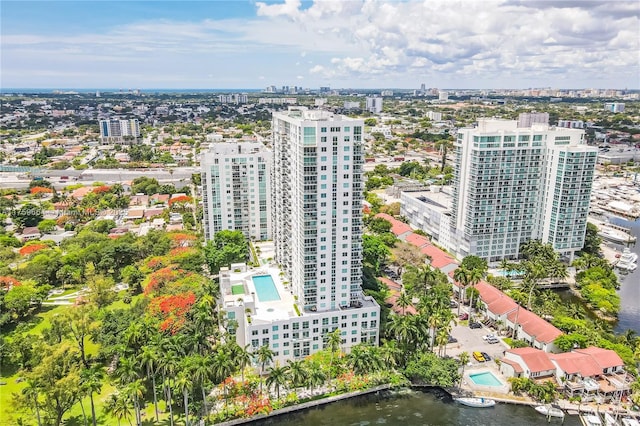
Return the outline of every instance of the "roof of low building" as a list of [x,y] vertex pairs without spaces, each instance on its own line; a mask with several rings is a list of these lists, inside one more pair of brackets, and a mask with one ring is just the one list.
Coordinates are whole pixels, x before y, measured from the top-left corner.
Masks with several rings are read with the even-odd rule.
[[600,368],[604,369],[614,367],[623,366],[624,364],[623,360],[620,357],[615,351],[592,346],[584,349],[576,349],[575,352],[590,355],[600,367]]
[[535,348],[527,347],[522,348],[516,348],[505,351],[507,353],[511,353],[520,357],[526,365],[528,369],[531,373],[535,373],[544,371],[555,370],[555,365],[550,360],[546,352]]
[[569,353],[549,354],[549,358],[566,374],[578,374],[582,377],[590,377],[598,375],[602,373],[602,369],[598,365],[593,358],[587,355],[576,352],[567,352]]
[[393,233],[397,236],[412,232],[412,228],[407,224],[385,213],[378,213],[375,217],[384,219],[390,222],[392,226],[391,231]]

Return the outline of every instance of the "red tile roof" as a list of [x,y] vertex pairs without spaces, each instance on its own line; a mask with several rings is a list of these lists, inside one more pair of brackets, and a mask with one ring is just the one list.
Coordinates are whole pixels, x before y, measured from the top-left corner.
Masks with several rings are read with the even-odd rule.
[[529,311],[521,307],[513,311],[508,314],[507,317],[511,322],[517,322],[522,328],[525,333],[531,336],[537,341],[544,343],[551,343],[558,337],[563,334],[560,330],[537,315]]
[[421,252],[427,255],[431,258],[430,264],[435,268],[440,269],[450,264],[457,263],[452,257],[442,250],[432,245],[422,247]]
[[390,290],[398,290],[398,291],[402,289],[402,285],[392,280],[385,277],[378,277],[377,279],[381,282],[385,284]]
[[526,347],[524,348],[517,348],[508,350],[505,352],[520,356],[530,372],[534,373],[551,370],[555,370],[555,365],[550,361],[546,352],[535,348]]
[[624,365],[624,363],[620,357],[616,352],[612,350],[595,347],[594,346],[583,349],[577,349],[573,352],[590,355],[599,366],[603,370],[607,368],[615,367]]
[[385,213],[378,213],[375,217],[384,219],[390,222],[392,226],[391,231],[393,233],[397,236],[410,232],[412,232],[412,228],[405,223],[400,221]]
[[575,352],[568,352],[570,353],[553,354],[549,354],[549,358],[557,364],[562,371],[568,374],[578,374],[582,377],[590,377],[602,374],[602,370],[598,365],[593,358],[588,355]]
[[430,245],[430,242],[428,238],[424,236],[414,233],[412,233],[405,237],[405,241],[408,243],[421,248],[425,246]]
[[[396,304],[398,299],[401,293],[392,289],[390,297],[385,299],[385,302],[392,305],[391,309],[397,314],[402,315],[403,313],[403,308]],[[407,314],[416,315],[418,311],[411,305],[404,308],[404,313],[406,316]]]
[[512,360],[506,358],[502,358],[501,361],[501,362],[509,365],[513,368],[516,373],[521,373],[524,371],[523,370],[522,366],[518,363]]

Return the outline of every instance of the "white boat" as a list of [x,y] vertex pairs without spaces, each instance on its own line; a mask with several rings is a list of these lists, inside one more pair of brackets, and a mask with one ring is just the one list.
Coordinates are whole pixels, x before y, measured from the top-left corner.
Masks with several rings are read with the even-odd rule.
[[589,414],[591,415],[581,415],[580,418],[584,426],[602,426],[602,423],[598,415]]
[[624,248],[623,252],[616,265],[619,269],[623,269],[631,271],[635,270],[638,267],[636,262],[638,258],[637,254],[630,251],[629,248]]
[[598,233],[598,236],[616,243],[626,243],[633,242],[637,239],[635,237],[626,232],[612,228],[604,226],[603,225]]
[[603,418],[604,416],[604,421],[606,426],[619,426],[619,424],[610,413],[605,412]]
[[640,422],[637,420],[633,418],[621,418],[621,421],[624,426],[640,426]]
[[494,400],[485,398],[461,397],[459,398],[454,398],[455,401],[459,403],[470,407],[479,408],[484,408],[493,407],[496,403]]
[[548,417],[553,417],[564,418],[565,414],[560,408],[556,406],[544,405],[539,405],[541,406],[536,406],[535,409],[538,413],[542,414]]

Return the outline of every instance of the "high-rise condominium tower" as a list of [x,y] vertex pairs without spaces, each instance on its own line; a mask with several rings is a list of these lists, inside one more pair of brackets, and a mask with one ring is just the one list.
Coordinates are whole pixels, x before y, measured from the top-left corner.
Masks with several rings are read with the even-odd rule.
[[209,150],[204,155],[201,162],[202,176],[205,238],[209,240],[213,238],[216,232],[223,230],[240,230],[248,238],[254,240],[265,240],[271,238],[270,183],[270,166],[272,153],[262,143],[248,142],[222,142],[211,144]]
[[363,169],[364,157],[362,137],[364,125],[362,120],[335,115],[326,111],[290,108],[287,113],[275,113],[273,117],[273,142],[274,160],[272,177],[273,187],[274,237],[277,260],[291,280],[293,291],[306,311],[326,311],[360,304],[362,296],[361,282],[362,272],[362,232]]
[[481,119],[476,127],[459,129],[455,145],[455,176],[451,224],[464,234],[457,253],[461,256],[473,254],[492,262],[507,258],[517,258],[521,244],[533,239],[552,244],[559,253],[571,259],[584,245],[591,190],[598,149],[585,144],[583,131],[578,129],[550,128],[547,124],[534,123],[529,127],[518,127],[518,121]]

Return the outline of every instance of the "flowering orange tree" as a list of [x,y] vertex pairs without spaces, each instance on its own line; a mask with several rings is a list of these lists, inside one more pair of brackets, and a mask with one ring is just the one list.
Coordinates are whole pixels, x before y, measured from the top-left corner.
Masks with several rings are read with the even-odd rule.
[[102,185],[94,188],[93,188],[92,192],[96,194],[101,194],[109,192],[111,189],[111,187],[107,185]]
[[45,187],[36,186],[32,188],[31,187],[30,193],[33,195],[41,195],[53,193],[53,189]]
[[177,281],[183,271],[174,269],[172,266],[167,266],[152,273],[143,281],[142,285],[144,288],[144,294],[149,295],[147,294],[159,293],[168,284]]
[[27,256],[32,254],[38,251],[49,248],[49,246],[45,244],[41,243],[31,243],[33,244],[28,244],[23,247],[19,250],[20,255],[23,256]]
[[161,321],[159,327],[160,331],[167,332],[174,334],[181,329],[186,320],[186,316],[195,302],[196,298],[193,292],[179,293],[181,294],[158,296],[151,300],[148,309],[150,313]]
[[0,276],[0,290],[9,291],[12,287],[16,287],[21,285],[20,281],[12,277],[8,276]]
[[170,208],[173,204],[187,204],[192,202],[192,198],[188,196],[184,195],[182,195],[173,198],[169,200],[169,204]]
[[195,235],[190,234],[181,232],[176,232],[174,233],[169,233],[168,236],[171,241],[172,247],[179,247],[188,246],[192,245],[195,240],[197,239]]

